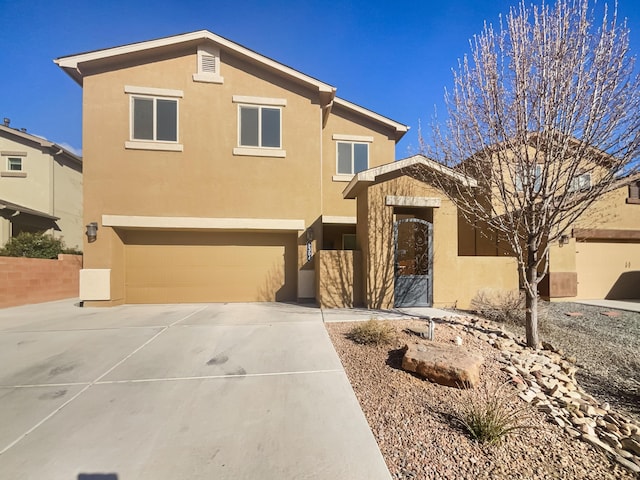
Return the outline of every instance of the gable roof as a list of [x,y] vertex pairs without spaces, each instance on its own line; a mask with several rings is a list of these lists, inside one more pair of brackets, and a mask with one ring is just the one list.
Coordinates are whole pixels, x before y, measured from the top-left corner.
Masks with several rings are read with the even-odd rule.
[[327,115],[334,103],[344,108],[352,111],[388,128],[394,129],[396,142],[408,131],[409,127],[345,100],[336,97],[336,88],[319,80],[207,30],[196,31],[103,49],[90,51],[58,58],[53,61],[77,83],[82,86],[86,68],[102,61],[117,61],[130,56],[142,57],[189,45],[196,46],[212,42],[216,47],[230,51],[246,60],[260,65],[288,79],[312,89],[319,93]]
[[459,173],[421,154],[410,157],[360,172],[354,176],[343,192],[343,197],[351,199],[356,198],[357,194],[361,191],[363,187],[373,184],[382,176],[397,172],[402,174],[402,170],[409,171],[416,169],[423,169],[442,174],[466,186],[477,187],[477,180]]
[[8,137],[13,137],[14,140],[23,143],[34,144],[53,155],[62,155],[73,162],[79,165],[82,165],[82,158],[63,147],[42,137],[30,134],[4,125],[0,125],[0,135]]

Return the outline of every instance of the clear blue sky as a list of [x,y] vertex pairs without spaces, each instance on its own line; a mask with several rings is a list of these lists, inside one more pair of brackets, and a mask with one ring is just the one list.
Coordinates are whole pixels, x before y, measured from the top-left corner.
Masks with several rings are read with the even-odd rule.
[[[12,127],[21,128],[78,150],[82,148],[81,89],[51,61],[57,57],[202,29],[211,31],[337,87],[339,96],[410,126],[412,130],[397,146],[397,158],[403,157],[417,149],[417,130],[419,119],[426,129],[437,103],[441,115],[444,88],[451,85],[451,69],[469,49],[468,38],[481,31],[484,20],[497,23],[499,13],[506,13],[517,1],[496,0],[382,1],[377,0],[342,2],[323,1],[161,0],[153,2],[110,0],[98,1],[0,0],[0,119],[10,117]],[[619,0],[619,16],[628,18],[634,55],[640,54],[640,0]]]

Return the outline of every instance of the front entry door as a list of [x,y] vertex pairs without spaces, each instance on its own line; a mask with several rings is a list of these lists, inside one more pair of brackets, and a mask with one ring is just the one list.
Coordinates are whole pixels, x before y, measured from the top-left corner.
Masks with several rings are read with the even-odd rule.
[[432,306],[432,299],[433,277],[432,273],[433,255],[433,225],[425,220],[414,218],[400,219],[394,223],[395,267],[394,292],[394,307]]

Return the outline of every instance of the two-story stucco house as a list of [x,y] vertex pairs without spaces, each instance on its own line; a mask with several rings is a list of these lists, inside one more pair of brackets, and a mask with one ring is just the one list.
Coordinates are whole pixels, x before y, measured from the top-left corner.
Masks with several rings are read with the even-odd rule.
[[16,236],[21,232],[38,232],[45,231],[56,237],[62,237],[68,247],[83,248],[82,203],[82,158],[57,144],[35,135],[10,127],[10,119],[5,119],[0,128],[0,246],[4,245],[11,237]]
[[416,176],[434,170],[462,182],[474,182],[421,156],[395,162],[395,145],[409,127],[336,96],[336,88],[206,30],[58,58],[55,62],[83,88],[84,223],[98,225],[94,241],[85,243],[80,298],[88,305],[139,303],[315,300],[323,306],[363,305],[385,309],[394,305],[467,305],[480,285],[518,289],[515,260],[503,257],[459,257],[457,208],[442,193]]

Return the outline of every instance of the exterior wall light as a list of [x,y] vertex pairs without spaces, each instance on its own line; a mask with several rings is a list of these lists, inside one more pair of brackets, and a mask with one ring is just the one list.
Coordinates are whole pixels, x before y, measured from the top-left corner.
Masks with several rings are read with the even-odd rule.
[[90,222],[90,223],[86,225],[86,233],[88,240],[89,244],[95,242],[97,238],[97,234],[98,226],[97,222]]
[[313,241],[314,235],[313,229],[309,228],[306,231],[306,241],[309,243]]
[[559,244],[560,246],[568,244],[570,239],[569,240],[569,236],[565,234],[564,234],[560,236],[559,240]]

